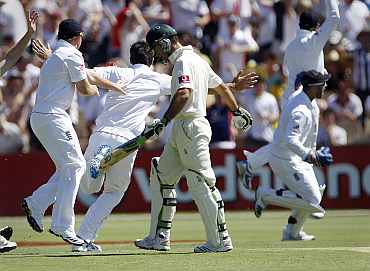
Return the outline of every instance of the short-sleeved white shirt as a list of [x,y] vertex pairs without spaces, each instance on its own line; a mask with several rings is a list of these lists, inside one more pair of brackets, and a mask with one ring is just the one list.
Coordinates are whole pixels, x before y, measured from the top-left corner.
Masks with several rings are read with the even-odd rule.
[[107,95],[103,111],[98,117],[96,121],[97,131],[103,131],[110,132],[121,135],[123,131],[129,130],[134,136],[138,135],[145,129],[145,119],[155,105],[159,96],[164,95],[170,95],[171,79],[169,75],[157,73],[151,70],[148,66],[141,64],[136,64],[128,68],[120,68],[115,66],[109,67],[103,67],[94,69],[101,77],[114,82],[121,80],[129,83],[125,89],[128,93],[125,95],[110,91]]
[[177,118],[192,116],[190,117],[199,117],[206,116],[206,103],[208,92],[208,88],[214,88],[223,83],[222,79],[213,71],[207,62],[194,52],[191,46],[187,46],[177,49],[170,57],[170,61],[175,65],[172,72],[171,91],[173,96],[178,89],[185,88],[193,89],[189,99],[182,110],[176,117]]
[[58,40],[54,51],[50,57],[46,61],[41,69],[35,104],[33,111],[35,112],[48,113],[61,113],[70,108],[75,92],[75,83],[85,79],[87,77],[82,53],[69,43],[63,40]]

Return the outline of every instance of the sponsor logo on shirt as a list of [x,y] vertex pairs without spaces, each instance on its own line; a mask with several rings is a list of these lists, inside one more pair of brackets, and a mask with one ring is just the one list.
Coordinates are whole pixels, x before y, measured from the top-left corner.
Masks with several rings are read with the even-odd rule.
[[179,84],[186,83],[190,83],[190,76],[188,75],[182,75],[178,77]]
[[67,141],[71,141],[73,139],[72,135],[70,131],[66,131],[65,134]]

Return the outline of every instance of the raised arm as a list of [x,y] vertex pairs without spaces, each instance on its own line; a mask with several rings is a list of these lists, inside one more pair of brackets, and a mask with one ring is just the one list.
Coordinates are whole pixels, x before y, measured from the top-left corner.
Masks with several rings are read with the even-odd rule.
[[25,34],[17,44],[9,51],[5,57],[5,58],[0,61],[0,76],[1,76],[7,71],[15,65],[21,56],[23,52],[27,46],[33,34],[36,30],[36,26],[39,15],[40,14],[35,11],[33,11],[28,15],[27,20],[27,31]]

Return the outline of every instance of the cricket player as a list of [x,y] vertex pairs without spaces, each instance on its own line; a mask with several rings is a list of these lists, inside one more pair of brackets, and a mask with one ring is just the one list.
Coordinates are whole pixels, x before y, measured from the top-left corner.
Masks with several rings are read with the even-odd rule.
[[[14,47],[10,49],[10,50],[3,59],[0,59],[0,78],[10,69],[15,65],[21,56],[23,52],[27,46],[32,36],[36,29],[37,22],[39,15],[36,11],[32,11],[27,18],[27,31],[23,37],[18,42]],[[8,240],[12,237],[13,230],[11,227],[7,226],[0,230],[0,253],[6,252],[15,249],[18,245],[14,242]],[[2,102],[2,97],[0,91],[0,102]]]
[[[68,243],[76,245],[81,245],[85,242],[76,236],[74,228],[75,219],[73,210],[76,197],[81,178],[85,172],[86,162],[83,156],[76,133],[73,127],[72,122],[67,112],[70,107],[76,89],[81,95],[98,95],[98,88],[89,82],[86,72],[82,55],[79,49],[82,41],[83,31],[79,23],[71,19],[66,19],[60,23],[58,31],[58,40],[54,51],[44,64],[41,70],[35,105],[32,112],[30,120],[32,129],[51,157],[57,169],[48,182],[40,187],[30,196],[24,199],[22,205],[30,225],[36,232],[43,232],[42,220],[44,213],[49,206],[53,203],[52,222],[49,232],[61,238]],[[116,84],[105,82],[112,89],[120,92],[123,88]]]
[[182,175],[186,176],[189,189],[200,212],[207,236],[207,243],[195,247],[194,252],[198,253],[213,252],[225,252],[233,249],[232,242],[227,230],[224,213],[224,204],[219,191],[215,186],[216,178],[211,165],[209,150],[209,144],[211,137],[211,129],[206,117],[206,100],[208,93],[208,88],[213,88],[215,93],[223,97],[228,107],[233,112],[236,128],[247,129],[251,124],[252,120],[249,113],[244,109],[239,107],[231,91],[214,72],[207,63],[194,52],[191,46],[183,46],[179,43],[176,31],[170,26],[163,24],[159,24],[152,27],[147,34],[146,39],[150,47],[154,50],[155,56],[158,60],[169,61],[174,65],[172,72],[171,91],[172,95],[170,105],[160,122],[155,123],[157,131],[163,130],[169,122],[173,120],[173,126],[171,135],[160,158],[156,157],[152,159],[150,180],[152,193],[150,234],[146,238],[134,241],[136,246],[143,249],[170,250],[170,233],[172,221],[176,210],[176,193],[175,186]]
[[[122,80],[126,82],[125,89],[128,95],[121,95],[117,93],[108,93],[107,101],[102,112],[97,119],[97,128],[90,138],[85,154],[88,166],[103,146],[108,146],[112,149],[138,136],[144,129],[146,117],[156,103],[160,95],[170,95],[171,83],[171,76],[152,71],[150,67],[153,61],[153,52],[146,42],[140,41],[133,44],[130,49],[130,56],[131,68],[121,68],[113,66],[96,68],[92,70],[87,69],[87,73],[93,78],[98,77],[115,82]],[[82,245],[72,245],[72,252],[102,252],[101,247],[95,243],[98,231],[115,206],[120,202],[129,185],[136,152],[116,163],[97,178],[93,178],[87,170],[82,178],[80,187],[83,192],[90,194],[99,192],[104,184],[104,190],[90,207],[81,225],[77,235],[86,242]],[[232,83],[228,84],[233,91],[239,91],[252,86],[256,83],[256,75],[239,73]],[[48,58],[48,49],[40,42],[36,40],[33,45],[37,55],[44,59]]]
[[[295,82],[298,74],[304,71],[315,70],[321,73],[326,72],[324,65],[324,58],[323,49],[331,34],[336,28],[340,20],[338,5],[338,0],[325,0],[326,6],[326,19],[320,28],[319,16],[312,12],[304,12],[300,15],[299,24],[299,29],[294,40],[289,43],[284,56],[284,64],[288,77],[288,85],[284,93],[282,101],[283,108],[288,99],[296,89]],[[250,183],[256,171],[268,162],[269,153],[271,152],[271,145],[269,144],[258,149],[256,152],[252,153],[245,151],[248,160],[237,162],[239,174],[242,178],[243,183],[246,188],[250,187]],[[324,192],[325,184],[321,189],[322,193]]]
[[269,162],[273,172],[277,176],[281,179],[287,188],[277,190],[266,187],[259,187],[256,191],[255,213],[256,217],[260,217],[264,208],[270,204],[292,209],[293,213],[289,217],[287,226],[283,230],[282,240],[314,240],[315,236],[306,234],[303,230],[303,225],[308,215],[314,212],[324,212],[324,210],[320,205],[322,195],[313,169],[313,165],[320,166],[327,166],[333,162],[333,158],[328,147],[324,147],[316,151],[316,144],[319,122],[319,109],[315,100],[321,98],[326,86],[326,82],[331,76],[312,70],[306,72],[302,72],[299,77],[302,87],[293,94],[285,106],[272,142]]

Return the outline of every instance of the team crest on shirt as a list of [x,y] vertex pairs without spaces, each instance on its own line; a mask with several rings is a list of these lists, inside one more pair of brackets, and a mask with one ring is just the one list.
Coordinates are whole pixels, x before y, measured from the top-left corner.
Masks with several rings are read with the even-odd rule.
[[182,75],[178,77],[179,84],[186,83],[190,83],[190,76],[188,75]]

